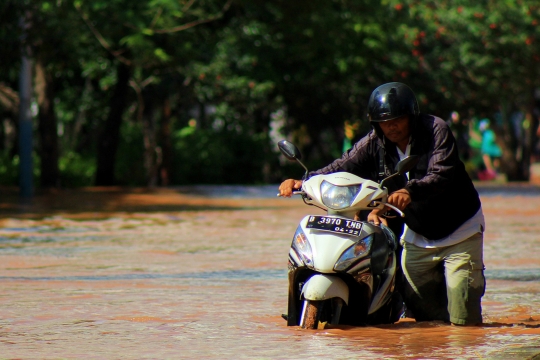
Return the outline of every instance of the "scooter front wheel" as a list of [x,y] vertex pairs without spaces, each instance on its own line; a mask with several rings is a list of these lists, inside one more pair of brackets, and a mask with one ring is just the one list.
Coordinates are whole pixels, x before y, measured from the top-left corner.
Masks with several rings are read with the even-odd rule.
[[322,307],[322,301],[314,301],[304,300],[304,306],[302,312],[301,323],[301,327],[307,329],[317,329],[319,321],[320,315],[320,310]]

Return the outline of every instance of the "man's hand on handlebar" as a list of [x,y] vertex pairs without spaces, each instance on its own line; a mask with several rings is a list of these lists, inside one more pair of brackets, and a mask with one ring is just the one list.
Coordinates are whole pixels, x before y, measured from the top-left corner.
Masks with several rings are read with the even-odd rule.
[[[403,210],[411,203],[411,198],[409,192],[405,189],[401,189],[391,193],[387,200],[387,203],[396,207],[401,210]],[[375,225],[379,226],[381,223],[387,226],[387,220],[383,215],[388,211],[392,209],[386,206],[381,209],[375,209],[371,211],[367,218],[367,221]]]
[[411,197],[409,193],[405,188],[398,190],[389,195],[387,202],[388,203],[395,206],[401,210],[403,210],[409,205],[411,201]]
[[297,190],[301,188],[303,182],[302,180],[288,179],[284,181],[283,181],[279,187],[279,196],[286,197],[291,197],[294,190]]

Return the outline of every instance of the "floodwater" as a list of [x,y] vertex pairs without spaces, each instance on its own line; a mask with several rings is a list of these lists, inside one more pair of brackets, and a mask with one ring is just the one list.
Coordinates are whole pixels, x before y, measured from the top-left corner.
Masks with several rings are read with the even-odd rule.
[[286,312],[287,292],[286,265],[291,238],[299,220],[306,214],[321,211],[304,205],[300,199],[275,198],[277,186],[261,187],[190,187],[149,191],[143,190],[102,189],[68,190],[36,196],[30,204],[19,204],[15,192],[2,190],[0,208],[0,359],[113,359],[117,358],[150,359],[308,359],[331,358],[354,359],[540,359],[540,189],[531,186],[497,187],[480,187],[487,227],[485,235],[486,294],[483,299],[484,325],[476,327],[456,327],[437,322],[417,323],[407,318],[393,325],[362,327],[340,327],[315,331],[286,326],[281,314]]

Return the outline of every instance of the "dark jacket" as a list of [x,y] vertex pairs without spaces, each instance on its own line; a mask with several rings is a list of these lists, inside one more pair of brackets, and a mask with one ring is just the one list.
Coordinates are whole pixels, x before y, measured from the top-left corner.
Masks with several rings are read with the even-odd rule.
[[[480,209],[481,204],[479,196],[459,157],[455,139],[448,125],[441,119],[432,115],[420,114],[411,125],[412,138],[411,145],[411,155],[418,155],[421,161],[409,172],[410,180],[402,177],[388,184],[389,192],[405,187],[409,191],[412,201],[405,210],[405,222],[409,228],[431,240],[441,239],[449,235],[470,218]],[[385,138],[376,124],[375,129],[360,140],[340,158],[323,168],[309,174],[311,176],[318,174],[326,174],[341,171],[350,172],[363,178],[379,181],[384,177],[393,173],[399,158],[396,146]],[[380,174],[383,163],[385,175]],[[384,161],[380,162],[381,155]]]

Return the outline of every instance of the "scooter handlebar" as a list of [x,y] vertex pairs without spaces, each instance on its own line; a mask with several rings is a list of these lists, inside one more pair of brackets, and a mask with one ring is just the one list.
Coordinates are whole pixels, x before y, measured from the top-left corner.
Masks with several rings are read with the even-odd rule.
[[391,208],[398,213],[401,217],[405,217],[405,214],[398,208],[394,206],[389,204],[384,204],[387,206]]
[[[305,192],[300,190],[301,191],[294,191],[293,190],[292,195],[306,195],[306,193]],[[279,197],[283,196],[279,193],[276,195]]]
[[384,203],[377,201],[374,203],[381,204],[382,204],[392,209],[397,212],[400,216],[401,217],[405,217],[405,214],[398,208],[394,206],[387,203]]

